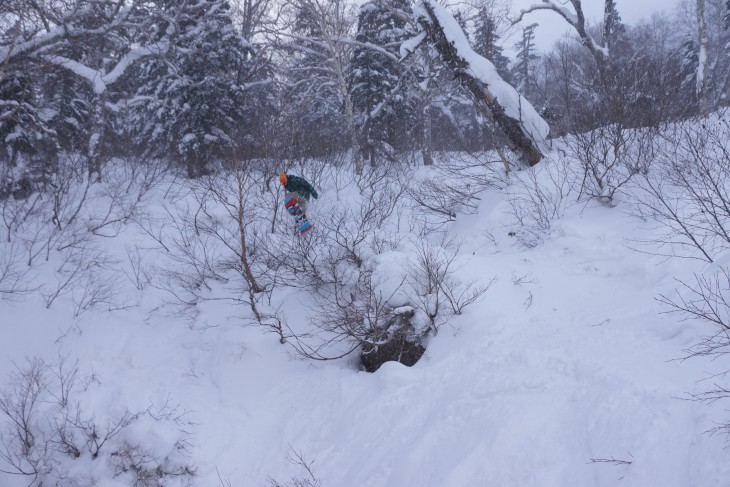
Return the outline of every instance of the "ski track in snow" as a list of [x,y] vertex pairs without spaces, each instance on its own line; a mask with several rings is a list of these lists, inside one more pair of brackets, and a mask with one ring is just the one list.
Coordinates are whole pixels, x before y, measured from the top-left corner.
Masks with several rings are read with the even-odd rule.
[[[445,326],[431,342],[423,359],[411,369],[391,362],[373,374],[353,370],[350,360],[318,364],[296,358],[274,338],[224,315],[213,303],[206,303],[192,328],[184,320],[149,310],[155,305],[154,292],[129,298],[143,302],[141,307],[115,313],[87,313],[74,321],[61,304],[47,311],[39,299],[0,303],[3,316],[0,371],[5,378],[15,362],[35,353],[53,360],[60,351],[79,358],[82,372],[95,371],[100,384],[94,397],[98,408],[117,407],[121,401],[132,409],[167,401],[187,410],[193,424],[193,461],[199,468],[199,486],[219,485],[218,474],[233,486],[263,486],[269,476],[283,483],[304,473],[285,459],[291,448],[308,458],[323,487],[482,486],[718,486],[729,478],[723,439],[702,433],[727,417],[722,404],[708,406],[678,399],[703,388],[697,381],[722,364],[675,360],[707,330],[662,314],[655,295],[675,289],[672,277],[692,272],[695,262],[657,260],[627,249],[626,240],[641,229],[620,210],[595,205],[569,211],[553,238],[529,250],[508,236],[502,196],[495,193],[484,196],[478,215],[460,216],[450,230],[463,238],[461,278],[497,279],[483,300]],[[289,292],[285,309],[289,317],[306,312],[307,297],[299,292]],[[19,479],[0,476],[0,486],[24,485]],[[627,465],[590,462],[593,458],[632,461]],[[496,237],[496,245],[486,236],[487,230]],[[512,282],[525,275],[522,285]]]

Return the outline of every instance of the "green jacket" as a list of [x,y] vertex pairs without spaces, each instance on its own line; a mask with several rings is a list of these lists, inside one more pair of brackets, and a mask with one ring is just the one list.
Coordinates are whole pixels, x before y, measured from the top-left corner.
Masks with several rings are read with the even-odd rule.
[[288,192],[297,193],[308,201],[312,195],[316,199],[318,198],[318,194],[311,184],[303,178],[287,174],[287,183],[283,188]]

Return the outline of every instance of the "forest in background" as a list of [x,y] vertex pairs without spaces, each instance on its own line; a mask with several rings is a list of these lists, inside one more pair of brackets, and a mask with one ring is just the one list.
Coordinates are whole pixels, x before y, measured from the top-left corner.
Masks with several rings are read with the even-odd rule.
[[[84,158],[90,174],[100,175],[102,166],[113,158],[163,162],[183,170],[188,177],[197,177],[236,161],[271,161],[272,172],[309,157],[339,158],[349,152],[358,173],[366,164],[432,162],[434,151],[476,151],[508,145],[487,115],[477,110],[469,92],[458,82],[429,43],[401,52],[401,46],[419,33],[410,2],[403,0],[372,0],[359,6],[344,0],[73,0],[7,0],[0,7],[0,196],[27,194],[50,183],[64,154]],[[553,137],[617,123],[627,127],[653,127],[727,105],[730,88],[730,2],[718,0],[685,1],[672,13],[660,13],[640,25],[625,25],[620,18],[620,2],[607,1],[603,23],[590,26],[581,15],[565,17],[576,33],[552,46],[536,46],[529,13],[510,12],[509,1],[481,0],[452,7],[474,50],[494,64],[500,75],[520,92],[551,125]],[[567,8],[546,1],[540,8],[555,7],[556,23]],[[580,12],[580,1],[570,2]]]

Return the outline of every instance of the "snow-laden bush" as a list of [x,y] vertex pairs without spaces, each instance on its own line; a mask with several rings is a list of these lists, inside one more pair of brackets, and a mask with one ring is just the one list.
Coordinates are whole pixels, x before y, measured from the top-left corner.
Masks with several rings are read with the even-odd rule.
[[427,239],[415,239],[411,243],[402,245],[397,249],[370,255],[359,268],[343,269],[331,287],[325,287],[317,294],[313,320],[318,332],[314,340],[298,340],[297,347],[303,355],[319,359],[359,352],[361,362],[365,370],[372,372],[388,361],[396,361],[409,366],[415,364],[425,351],[427,340],[453,317],[462,313],[465,308],[481,299],[489,286],[457,280],[454,276],[457,266],[458,242],[448,238],[431,244]]
[[184,418],[184,413],[166,405],[133,412],[126,408],[99,408],[93,406],[94,380],[82,379],[78,366],[61,359],[54,367],[35,357],[17,368],[0,394],[0,472],[27,477],[29,486],[54,485],[60,487],[92,486],[112,482],[138,487],[182,486],[189,485],[197,470],[188,462],[190,434],[184,430],[190,425]]

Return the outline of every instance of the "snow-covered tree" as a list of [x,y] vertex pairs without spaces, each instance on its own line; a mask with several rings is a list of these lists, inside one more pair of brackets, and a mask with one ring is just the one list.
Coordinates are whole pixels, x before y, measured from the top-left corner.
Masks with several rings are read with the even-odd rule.
[[625,26],[622,24],[620,15],[616,7],[616,2],[613,0],[605,0],[604,8],[603,31],[603,37],[606,48],[611,56],[613,55],[612,51],[621,35],[626,31]]
[[549,131],[549,126],[537,113],[532,105],[518,94],[514,88],[499,77],[492,63],[473,51],[463,31],[456,20],[445,8],[431,0],[422,0],[417,4],[416,13],[419,24],[431,41],[445,64],[469,91],[474,99],[472,105],[478,108],[482,114],[495,122],[521,153],[524,160],[531,165],[537,164],[543,156],[544,144]]
[[492,12],[488,9],[483,7],[479,9],[476,15],[473,42],[474,51],[492,62],[501,76],[507,81],[511,81],[510,77],[509,58],[503,54],[503,49],[499,43],[500,37],[497,22]]
[[[309,89],[319,83],[323,83],[337,90],[348,139],[356,172],[361,174],[363,167],[359,139],[356,123],[356,114],[353,104],[348,81],[352,49],[352,32],[355,20],[351,4],[343,0],[295,0],[285,6],[285,17],[290,17],[290,25],[277,33],[282,39],[282,47],[291,53],[303,54],[309,58],[309,66],[317,68],[310,72],[317,74],[302,85],[303,90]],[[304,32],[301,27],[303,22],[307,26]]]
[[717,6],[720,13],[721,22],[718,29],[718,48],[719,52],[718,59],[718,71],[719,101],[722,105],[726,105],[730,104],[730,0],[726,0],[725,3]]
[[706,113],[709,109],[708,86],[709,69],[708,58],[709,38],[706,18],[705,17],[705,0],[696,0],[696,10],[698,30],[698,44],[699,50],[696,77],[696,92],[702,106],[701,110]]
[[[565,20],[575,31],[583,45],[588,49],[602,73],[606,73],[606,63],[608,59],[609,52],[605,45],[602,43],[591,33],[584,14],[582,6],[582,0],[569,0],[572,10],[565,6],[564,2],[553,0],[544,0],[539,4],[534,4],[526,9],[521,11],[514,23],[521,22],[525,16],[535,11],[542,10],[548,10],[554,12]],[[608,12],[612,16],[613,9],[604,9],[604,13]],[[614,23],[610,21],[603,24],[611,25]]]
[[38,143],[48,135],[48,130],[40,113],[35,88],[28,77],[21,73],[8,73],[0,81],[0,140],[4,149],[0,152],[0,158],[11,166],[15,166],[20,156],[34,154],[39,148]]
[[355,39],[358,45],[354,48],[350,81],[352,101],[357,114],[357,122],[364,159],[372,164],[384,151],[382,146],[403,146],[408,139],[407,128],[414,125],[413,91],[409,89],[409,84],[414,78],[407,76],[398,62],[396,55],[403,41],[414,36],[414,31],[409,28],[410,6],[406,0],[370,0],[361,6],[358,21],[357,35]]
[[[347,149],[350,135],[348,118],[346,114],[349,98],[344,98],[339,82],[338,67],[343,65],[332,62],[335,54],[323,40],[327,37],[323,31],[337,28],[333,25],[323,25],[314,5],[303,1],[293,10],[290,31],[295,41],[283,43],[287,53],[281,65],[283,83],[280,92],[280,108],[281,128],[278,133],[282,143],[283,159],[291,160],[298,156],[320,156]],[[348,35],[346,30],[340,34]]]
[[684,83],[694,91],[692,98],[696,99],[699,111],[706,113],[719,104],[726,104],[730,102],[730,29],[728,25],[728,12],[730,8],[726,0],[696,0],[695,2],[680,4],[680,9],[677,13],[678,25],[684,26],[684,36],[681,50],[684,61],[682,70]]
[[29,185],[39,179],[55,152],[55,134],[47,127],[37,95],[37,89],[27,75],[17,72],[4,74],[0,81],[0,154],[0,200],[13,191],[18,197],[18,192],[27,193],[31,189]]
[[169,52],[162,63],[156,60],[144,61],[139,68],[140,86],[131,102],[133,109],[132,124],[138,143],[144,145],[147,154],[158,157],[170,156],[178,158],[190,177],[200,176],[208,170],[208,164],[221,159],[232,157],[235,150],[253,150],[258,143],[252,135],[250,120],[256,107],[257,88],[262,86],[250,43],[235,31],[226,0],[175,0],[166,4],[166,16],[175,19],[174,29],[177,33]]
[[[90,97],[84,101],[90,128],[86,134],[86,153],[89,173],[99,174],[107,126],[117,110],[115,104],[117,97],[113,87],[133,64],[146,57],[157,55],[166,49],[167,39],[173,32],[156,30],[159,35],[148,43],[141,42],[142,34],[154,32],[159,19],[155,14],[154,3],[141,0],[73,0],[65,3],[32,2],[32,6],[15,16],[19,19],[14,25],[11,35],[5,35],[0,43],[0,64],[13,65],[19,62],[41,63],[78,78],[88,85]],[[32,18],[36,28],[25,28],[25,18]]]
[[521,39],[515,44],[516,54],[516,59],[512,73],[512,77],[519,92],[532,101],[534,101],[535,94],[535,77],[534,68],[539,57],[536,53],[535,38],[535,30],[538,24],[534,23],[523,28]]

